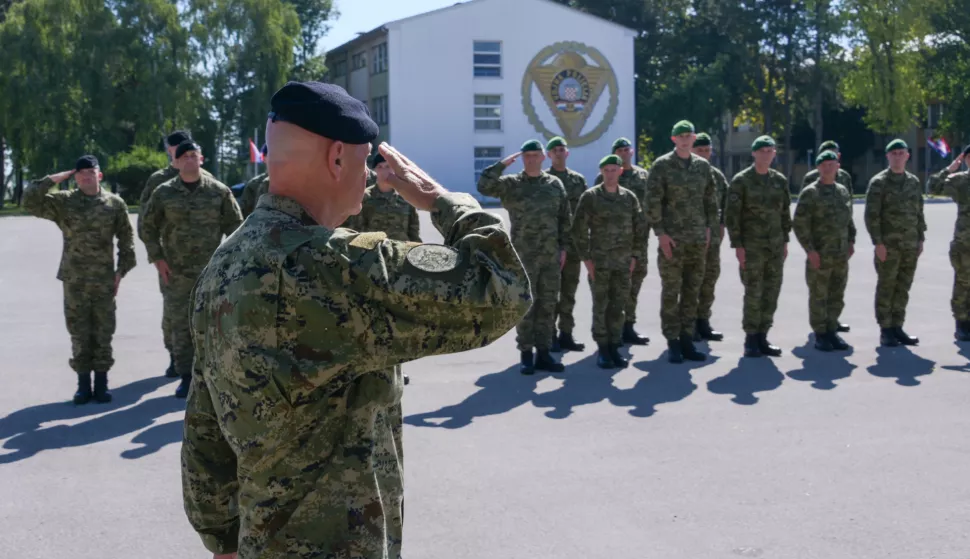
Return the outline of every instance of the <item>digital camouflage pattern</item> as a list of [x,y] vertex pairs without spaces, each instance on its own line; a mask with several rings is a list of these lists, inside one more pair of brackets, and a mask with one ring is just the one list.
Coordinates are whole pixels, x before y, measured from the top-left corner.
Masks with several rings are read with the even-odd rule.
[[548,350],[551,346],[554,335],[560,283],[559,253],[571,244],[571,213],[565,190],[559,179],[543,171],[538,177],[530,177],[524,172],[503,176],[504,164],[500,161],[484,170],[478,184],[478,190],[481,194],[499,199],[509,215],[511,226],[511,238],[529,276],[534,301],[531,308],[517,328],[517,344],[520,351]]
[[[638,297],[648,272],[648,252],[646,244],[644,250],[644,259],[638,259],[631,277],[631,283],[630,294],[624,309],[627,322],[635,323],[637,318]],[[624,169],[620,176],[619,181],[620,186],[633,192],[640,203],[641,211],[646,212],[646,204],[647,184],[649,173],[646,169],[633,165],[631,169]],[[594,185],[602,184],[603,178],[599,173],[594,181]],[[647,230],[645,243],[649,244],[649,230]]]
[[420,220],[416,209],[407,202],[394,190],[382,192],[376,184],[366,188],[362,201],[362,208],[360,213],[349,218],[347,227],[359,232],[384,232],[389,239],[402,241],[421,242],[420,233]]
[[250,179],[244,186],[243,191],[239,199],[239,204],[242,215],[244,219],[250,215],[254,210],[259,197],[269,192],[269,177],[268,173],[261,173]]
[[844,294],[847,283],[850,245],[855,244],[856,230],[853,219],[853,198],[849,190],[840,184],[824,184],[816,182],[802,190],[796,208],[792,226],[796,237],[806,253],[817,252],[820,257],[820,267],[816,270],[806,258],[806,280],[809,291],[809,315],[811,328],[817,334],[836,332],[839,324],[838,319],[844,307]]
[[705,270],[698,301],[697,318],[708,320],[712,317],[712,309],[715,298],[716,285],[721,271],[720,258],[720,250],[722,239],[722,229],[724,221],[723,215],[728,188],[727,179],[720,170],[712,165],[711,170],[715,180],[718,208],[719,225],[711,228],[711,241],[705,259]]
[[[65,321],[72,343],[72,358],[68,361],[71,369],[82,374],[93,371],[107,372],[113,364],[111,343],[115,329],[115,314],[114,281],[115,275],[126,276],[136,265],[133,230],[128,214],[128,207],[121,198],[103,189],[95,196],[85,195],[80,189],[49,192],[56,184],[48,176],[29,184],[23,193],[22,206],[28,214],[54,222],[62,232],[63,249],[56,279],[63,281]],[[115,239],[117,239],[117,268],[115,260]]]
[[395,365],[429,356],[481,348],[500,338],[518,322],[531,304],[529,281],[500,218],[483,211],[468,194],[448,194],[438,199],[431,217],[448,246],[390,241],[382,234],[320,228],[296,201],[273,195],[261,197],[253,216],[216,251],[197,285],[192,323],[198,354],[185,416],[182,467],[184,506],[191,523],[212,553],[239,552],[239,559],[280,559],[297,557],[396,558],[401,556],[403,482],[400,402],[405,384]]
[[[838,170],[835,183],[844,186],[851,194],[854,190],[852,176],[844,169],[840,168]],[[806,187],[819,180],[819,172],[817,168],[809,171],[803,178],[801,190],[804,190]]]
[[[566,261],[561,273],[561,281],[559,299],[557,311],[559,331],[571,333],[575,326],[574,312],[575,304],[575,298],[579,283],[581,263],[573,243],[569,242],[566,249],[567,253]],[[586,179],[583,175],[568,168],[561,172],[551,167],[547,172],[560,180],[564,186],[570,206],[571,214],[575,216],[576,210],[580,197],[587,189]]]
[[193,350],[189,325],[190,295],[197,278],[224,237],[233,233],[242,221],[240,209],[229,188],[213,178],[203,175],[198,185],[192,190],[178,177],[158,187],[150,199],[145,212],[142,236],[151,263],[164,259],[171,271],[169,282],[165,287],[164,314],[168,321],[168,339],[176,372],[183,377],[191,375]]
[[908,172],[898,174],[886,169],[875,175],[870,181],[866,196],[865,225],[874,245],[884,244],[887,248],[887,258],[883,263],[875,256],[874,261],[878,276],[875,299],[875,314],[881,328],[903,327],[909,296],[917,265],[920,247],[924,239],[926,226],[923,208],[924,203],[921,185],[916,176]]
[[970,321],[970,173],[966,172],[951,173],[945,169],[931,177],[928,185],[929,193],[937,195],[944,194],[952,199],[957,205],[957,218],[949,252],[950,261],[954,269],[954,284],[951,301],[951,307],[954,318],[961,321]]

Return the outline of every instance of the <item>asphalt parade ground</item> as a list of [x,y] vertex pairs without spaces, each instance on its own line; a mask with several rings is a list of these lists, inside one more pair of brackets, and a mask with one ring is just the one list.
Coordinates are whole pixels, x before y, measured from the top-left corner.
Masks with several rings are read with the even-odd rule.
[[[862,221],[863,205],[854,206],[859,236],[842,317],[853,329],[842,336],[856,349],[847,355],[815,352],[809,326],[803,252],[793,238],[771,341],[785,349],[782,358],[742,359],[741,286],[733,252],[725,241],[712,325],[725,333],[725,341],[700,345],[712,358],[701,364],[668,365],[660,332],[656,237],[651,237],[649,274],[639,301],[639,330],[652,339],[649,346],[633,348],[630,367],[621,371],[597,370],[590,332],[591,299],[584,271],[576,301],[577,339],[587,344],[587,352],[565,354],[566,373],[520,376],[513,332],[485,349],[405,364],[412,381],[405,391],[405,557],[439,559],[671,559],[675,558],[854,559],[965,559],[970,556],[970,344],[956,345],[949,303],[953,278],[948,252],[957,206],[926,204],[928,230],[908,309],[907,331],[922,341],[914,348],[879,348],[873,298],[876,281],[872,247]],[[52,223],[29,217],[5,217],[0,226],[0,559],[209,558],[182,510],[179,458],[184,402],[172,396],[177,383],[161,377],[168,362],[160,333],[161,301],[155,272],[138,240],[138,267],[121,283],[110,385],[114,402],[76,407],[68,403],[77,383],[67,365],[70,348],[62,311],[62,285],[55,279],[61,248],[61,234]],[[426,241],[441,241],[423,212],[422,235]]]

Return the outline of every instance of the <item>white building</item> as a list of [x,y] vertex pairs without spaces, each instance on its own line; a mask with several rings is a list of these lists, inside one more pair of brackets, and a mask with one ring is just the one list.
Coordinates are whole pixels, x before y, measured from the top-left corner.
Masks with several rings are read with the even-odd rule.
[[[517,150],[525,140],[565,136],[570,145],[569,167],[583,173],[591,183],[601,158],[610,153],[613,141],[620,136],[635,140],[634,31],[548,0],[471,0],[454,6],[387,23],[328,52],[329,80],[346,88],[350,94],[366,102],[382,130],[380,139],[393,144],[448,189],[476,194],[477,177],[484,167]],[[521,159],[506,172],[521,171]]]

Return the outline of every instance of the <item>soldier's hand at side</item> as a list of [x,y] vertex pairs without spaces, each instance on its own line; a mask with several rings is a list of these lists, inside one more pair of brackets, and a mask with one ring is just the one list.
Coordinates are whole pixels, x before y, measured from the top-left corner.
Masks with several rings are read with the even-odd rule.
[[566,262],[566,251],[564,250],[560,250],[559,260],[559,264],[560,270],[561,272],[563,270]]
[[880,262],[885,262],[887,257],[887,249],[884,244],[880,244],[875,247],[875,253]]
[[660,236],[659,240],[660,246],[661,251],[667,260],[672,259],[672,249],[677,246],[676,244],[670,236],[666,234]]
[[812,268],[816,270],[820,269],[820,254],[816,251],[812,251],[807,253],[807,257]]
[[918,256],[921,256],[923,249],[924,244],[921,240],[921,242],[919,242],[918,251]]
[[631,261],[629,267],[629,272],[631,276],[635,268],[637,263],[637,259],[634,257],[635,258],[631,258]]
[[75,173],[74,169],[69,171],[66,171],[50,175],[50,179],[56,184],[58,184],[71,177]]
[[720,238],[723,239],[725,238],[725,225],[721,224],[720,227]]
[[783,255],[783,260],[786,260],[788,255],[788,244],[786,243],[784,244]]
[[517,159],[517,158],[521,156],[521,151],[511,155],[502,160],[503,165],[507,168],[512,165]]
[[594,275],[595,269],[594,264],[592,260],[585,260],[584,264],[586,268],[590,279],[594,279]]
[[165,260],[157,260],[154,264],[165,285],[169,284],[170,275],[171,273],[170,269]]
[[735,249],[737,259],[742,270],[745,269],[745,265],[746,255],[744,247],[739,247]]
[[116,273],[114,281],[114,285],[113,296],[117,296],[118,291],[121,280],[121,275]]
[[388,180],[393,188],[410,204],[418,210],[431,211],[434,207],[435,201],[441,196],[449,192],[435,181],[423,170],[394,148],[383,142],[379,147],[379,151],[385,158],[393,171]]
[[854,254],[854,243],[850,243],[848,253],[850,259]]

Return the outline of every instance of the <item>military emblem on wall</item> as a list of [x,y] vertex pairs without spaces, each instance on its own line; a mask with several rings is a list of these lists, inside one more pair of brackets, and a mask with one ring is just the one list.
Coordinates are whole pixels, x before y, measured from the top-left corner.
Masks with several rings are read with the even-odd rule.
[[[606,58],[596,49],[577,42],[560,42],[545,48],[536,55],[527,67],[522,84],[522,99],[524,112],[535,129],[548,139],[557,135],[563,136],[571,146],[580,146],[594,141],[603,135],[612,123],[617,111],[618,101],[618,87],[615,73]],[[607,102],[607,107],[603,117],[589,132],[583,133],[594,110],[599,102]],[[534,104],[544,101],[556,123],[543,123]],[[543,100],[534,99],[534,86]],[[560,130],[555,132],[549,125],[553,125]]]

